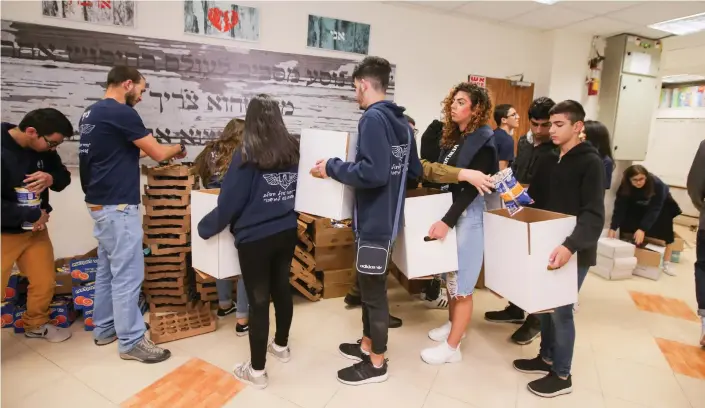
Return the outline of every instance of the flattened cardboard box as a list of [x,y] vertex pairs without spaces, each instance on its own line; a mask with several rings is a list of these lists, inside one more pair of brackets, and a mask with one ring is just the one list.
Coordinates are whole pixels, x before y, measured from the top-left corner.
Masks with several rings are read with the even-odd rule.
[[314,129],[303,129],[300,140],[300,158],[298,170],[295,206],[296,211],[330,219],[341,220],[352,218],[353,214],[354,189],[330,178],[324,179],[314,177],[309,173],[318,160],[328,158],[339,158],[345,161],[354,161],[356,153],[357,134],[353,133]]

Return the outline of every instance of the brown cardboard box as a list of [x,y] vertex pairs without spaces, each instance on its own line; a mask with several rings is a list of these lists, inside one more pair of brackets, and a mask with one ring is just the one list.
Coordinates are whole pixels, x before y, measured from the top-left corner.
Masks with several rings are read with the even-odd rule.
[[353,244],[341,246],[321,247],[315,248],[313,256],[314,256],[316,266],[316,270],[320,271],[331,270],[338,270],[350,268],[354,264],[355,256],[355,249]]
[[343,297],[349,292],[353,285],[352,283],[338,283],[328,284],[324,283],[323,287],[322,298],[326,299]]
[[[681,237],[676,233],[674,231],[674,236],[675,238],[673,244],[671,245],[672,251],[676,252],[680,252],[684,251],[685,247],[685,243],[682,237]],[[645,239],[648,243],[652,243],[656,245],[662,246],[666,246],[665,241],[653,238],[647,237]]]
[[635,252],[635,256],[637,259],[637,266],[632,274],[652,280],[659,280],[661,273],[660,266],[662,254],[645,248],[636,248]]
[[432,277],[427,277],[415,279],[410,279],[405,275],[392,263],[389,268],[389,273],[396,277],[401,286],[405,288],[409,294],[413,295],[420,294],[422,290],[427,284],[428,280],[432,279]]
[[328,284],[354,284],[357,278],[356,271],[352,268],[348,269],[322,271],[324,286]]
[[315,247],[325,247],[349,245],[354,243],[354,234],[351,227],[334,227],[330,219],[322,218],[316,218],[313,224],[313,234],[312,232],[313,243]]

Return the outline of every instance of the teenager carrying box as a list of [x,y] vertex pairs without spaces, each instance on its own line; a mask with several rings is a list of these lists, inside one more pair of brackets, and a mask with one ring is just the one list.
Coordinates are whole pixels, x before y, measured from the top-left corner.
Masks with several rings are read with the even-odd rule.
[[[578,102],[568,100],[558,104],[551,109],[551,139],[560,150],[559,156],[545,156],[537,165],[535,176],[529,188],[529,194],[535,201],[533,207],[540,209],[577,216],[577,224],[571,235],[554,250],[547,262],[549,268],[557,269],[565,265],[572,256],[577,253],[578,261],[578,290],[587,274],[588,269],[596,264],[597,243],[604,225],[604,181],[605,173],[603,163],[596,149],[588,143],[581,143],[579,137],[584,125],[585,111]],[[515,360],[513,364],[518,371],[526,373],[545,374],[543,378],[530,382],[527,388],[535,394],[544,397],[554,397],[572,392],[571,367],[576,334],[573,316],[573,304],[556,308],[553,312],[539,315],[541,326],[541,341],[540,354],[536,358]]]

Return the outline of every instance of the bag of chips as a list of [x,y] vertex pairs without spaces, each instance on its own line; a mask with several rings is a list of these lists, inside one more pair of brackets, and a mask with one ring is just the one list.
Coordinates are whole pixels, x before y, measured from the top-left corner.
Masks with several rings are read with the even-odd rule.
[[508,210],[511,217],[522,210],[523,206],[531,204],[534,202],[528,194],[527,190],[515,179],[511,168],[507,168],[499,172],[492,176],[496,191],[499,192],[507,210]]

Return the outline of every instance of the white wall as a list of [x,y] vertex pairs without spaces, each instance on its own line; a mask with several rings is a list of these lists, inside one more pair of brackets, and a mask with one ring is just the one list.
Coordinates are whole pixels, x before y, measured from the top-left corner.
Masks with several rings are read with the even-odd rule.
[[[396,102],[406,107],[421,129],[438,116],[441,100],[453,85],[466,79],[470,73],[494,77],[504,77],[523,72],[525,80],[536,83],[537,94],[547,94],[557,100],[568,97],[581,100],[589,41],[586,36],[551,35],[428,12],[421,10],[372,2],[283,2],[241,3],[260,7],[260,42],[255,44],[183,34],[183,3],[179,1],[138,1],[136,13],[136,28],[132,29],[66,21],[41,17],[39,1],[1,1],[3,19],[74,28],[194,42],[253,48],[275,51],[341,57],[340,53],[306,48],[307,17],[308,13],[371,24],[370,54],[384,57],[397,65]],[[73,171],[74,183],[64,192],[51,195],[55,212],[49,226],[57,257],[85,252],[95,244],[91,236],[92,222],[82,203],[83,197],[78,180],[78,173]],[[545,58],[548,40],[557,54]],[[352,59],[360,58],[350,54],[344,54]]]

